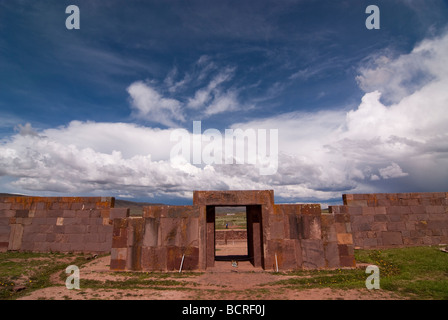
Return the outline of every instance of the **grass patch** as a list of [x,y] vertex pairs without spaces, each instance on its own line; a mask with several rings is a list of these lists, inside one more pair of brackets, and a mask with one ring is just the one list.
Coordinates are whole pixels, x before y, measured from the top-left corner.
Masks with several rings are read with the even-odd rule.
[[161,280],[138,278],[130,278],[120,281],[112,281],[110,280],[102,281],[86,279],[80,279],[80,287],[83,289],[89,288],[92,289],[119,289],[123,290],[130,289],[128,290],[137,289],[143,289],[172,290],[174,286],[178,290],[185,289],[186,283],[174,280]]
[[398,293],[406,295],[411,298],[420,299],[427,299],[448,300],[448,254],[440,251],[438,247],[411,247],[405,248],[369,251],[367,250],[357,250],[356,255],[356,261],[374,264],[380,266],[380,285],[382,289],[394,291]]
[[[425,299],[448,300],[448,254],[441,252],[438,247],[412,247],[408,248],[402,248],[378,250],[354,250],[357,264],[364,263],[378,266],[380,271],[380,288],[400,294],[412,299]],[[314,270],[305,270],[278,274],[294,276],[292,278],[278,281],[268,284],[270,286],[281,285],[289,288],[300,289],[312,288],[365,289],[365,281],[370,274],[366,274],[364,268],[358,269]]]
[[215,216],[215,227],[217,230],[222,229],[226,229],[226,224],[228,224],[230,228],[246,229],[247,225],[247,223],[246,212],[220,212],[222,213],[217,213]]
[[268,285],[280,285],[296,289],[321,288],[326,287],[347,289],[352,288],[361,288],[365,287],[365,283],[366,275],[363,270],[357,269],[336,269],[334,270],[308,270],[292,272],[286,274],[294,276],[294,277],[287,279],[274,282]]
[[[380,288],[414,299],[433,299],[448,300],[448,254],[440,251],[438,247],[413,247],[381,250],[355,250],[355,257],[358,264],[377,265],[380,270]],[[14,299],[27,294],[34,290],[55,286],[50,281],[50,276],[55,273],[60,273],[60,279],[65,281],[67,277],[65,270],[67,266],[73,264],[79,267],[88,262],[87,256],[82,254],[8,252],[0,254],[0,299]],[[368,276],[363,268],[356,269],[310,270],[302,270],[284,273],[271,273],[280,276],[288,275],[288,278],[244,290],[234,291],[235,295],[259,298],[270,297],[270,293],[278,292],[285,288],[301,290],[309,288],[365,289],[365,282]],[[212,292],[198,288],[195,282],[182,280],[196,277],[204,274],[200,272],[110,272],[110,275],[117,275],[116,279],[103,281],[83,279],[81,272],[80,285],[82,289],[101,289],[106,291],[118,289],[197,290],[199,300],[205,292]],[[232,290],[221,289],[212,291],[219,296],[227,297]],[[19,292],[16,287],[22,287]]]
[[138,272],[140,271],[133,272],[121,271],[119,272],[111,272],[112,275],[123,276],[142,279],[155,278],[161,279],[172,278],[187,278],[192,277],[199,276],[203,274],[203,272],[187,272],[189,271],[183,272]]
[[[44,253],[22,252],[6,252],[0,254],[0,299],[15,299],[28,293],[35,290],[45,288],[51,286],[50,277],[52,274],[65,269],[68,265],[74,264],[80,266],[88,261],[83,254]],[[22,290],[16,290],[19,286]]]

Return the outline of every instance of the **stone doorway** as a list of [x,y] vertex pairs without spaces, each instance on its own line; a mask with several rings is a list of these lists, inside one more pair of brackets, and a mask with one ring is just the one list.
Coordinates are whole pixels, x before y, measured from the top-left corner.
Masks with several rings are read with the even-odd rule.
[[237,206],[233,207],[221,206],[217,206],[215,209],[215,261],[244,261],[249,259],[248,253],[247,228],[247,215],[245,206]]
[[228,261],[232,260],[243,261],[248,261],[255,267],[263,267],[263,255],[262,224],[262,205],[247,205],[246,206],[238,205],[231,206],[227,205],[225,207],[245,207],[246,211],[246,227],[247,253],[243,255],[220,255],[216,250],[217,246],[216,227],[216,208],[225,206],[219,205],[206,205],[206,220],[207,224],[206,241],[206,266],[207,268],[215,266],[215,261]]

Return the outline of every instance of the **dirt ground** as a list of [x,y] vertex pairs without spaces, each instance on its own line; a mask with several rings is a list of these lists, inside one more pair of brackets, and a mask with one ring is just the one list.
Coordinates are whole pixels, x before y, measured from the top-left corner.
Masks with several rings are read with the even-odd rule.
[[[240,261],[237,266],[232,265],[231,261],[216,261],[215,267],[207,272],[194,274],[186,277],[178,277],[174,274],[163,279],[181,282],[182,286],[170,286],[162,288],[148,288],[120,289],[102,288],[98,289],[84,288],[70,290],[66,288],[65,284],[60,275],[63,270],[52,275],[51,281],[55,286],[35,291],[26,296],[20,298],[20,300],[89,300],[93,299],[106,300],[245,300],[338,300],[381,300],[404,299],[388,291],[361,289],[341,290],[326,288],[300,289],[292,289],[277,285],[269,285],[271,283],[291,277],[287,275],[277,275],[254,268],[248,261]],[[128,279],[129,273],[114,273],[109,271],[110,256],[94,259],[80,268],[80,275],[81,279],[120,281]]]

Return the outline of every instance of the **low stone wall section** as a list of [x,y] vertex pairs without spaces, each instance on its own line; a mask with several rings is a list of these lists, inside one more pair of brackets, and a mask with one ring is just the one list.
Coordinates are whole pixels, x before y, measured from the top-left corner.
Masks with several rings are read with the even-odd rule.
[[215,233],[215,240],[217,241],[236,240],[247,240],[247,230],[242,230],[238,229],[234,230],[230,229],[225,229],[227,230],[216,230]]
[[114,198],[108,197],[0,197],[0,251],[64,252],[92,252],[99,253],[110,252],[112,241],[112,219],[127,213],[120,209],[113,209]]
[[359,248],[374,248],[431,245],[448,244],[448,192],[435,192],[433,193],[417,193],[351,194],[343,195],[344,206],[330,206],[329,211],[333,214],[348,214],[350,218],[351,230],[353,237],[354,245]]
[[170,271],[177,270],[182,262],[183,270],[194,270],[199,268],[199,208],[195,206],[155,206],[143,208],[143,217],[123,217],[113,220],[113,231],[110,270],[156,271]]

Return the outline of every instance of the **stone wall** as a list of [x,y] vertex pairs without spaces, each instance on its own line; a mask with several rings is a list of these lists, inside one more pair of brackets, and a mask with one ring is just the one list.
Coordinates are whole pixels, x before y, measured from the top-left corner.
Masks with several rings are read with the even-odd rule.
[[102,197],[0,197],[0,251],[9,251],[58,252],[94,252],[98,253],[110,251],[112,242],[112,220],[119,211],[113,212],[114,198]]
[[114,208],[114,198],[100,197],[0,197],[0,251],[69,252],[111,252],[111,270],[178,270],[182,262],[184,270],[204,270],[215,265],[215,242],[221,232],[215,232],[215,208],[221,206],[246,206],[248,258],[255,267],[261,267],[266,270],[285,269],[355,267],[354,248],[373,248],[448,244],[448,193],[443,192],[431,193],[355,194],[343,195],[343,206],[329,206],[329,214],[322,214],[319,204],[274,204],[273,190],[254,190],[250,191],[194,191],[192,206],[157,206],[145,207],[141,217],[129,217],[129,209]]
[[145,271],[160,270],[170,271],[179,269],[181,262],[183,270],[205,270],[215,265],[215,245],[221,234],[228,231],[215,231],[215,208],[221,206],[245,206],[247,214],[247,257],[255,267],[261,267],[267,270],[288,270],[305,268],[348,267],[355,267],[354,253],[350,227],[349,216],[345,214],[322,216],[319,204],[273,204],[273,190],[258,190],[254,191],[194,191],[193,206],[159,206],[145,207],[143,217],[127,217],[113,220],[113,235],[110,266],[112,270],[141,270]]
[[436,192],[434,193],[410,193],[370,194],[351,194],[343,195],[343,206],[331,206],[329,211],[333,214],[348,214],[350,218],[351,232],[353,236],[354,246],[361,248],[372,248],[429,245],[448,244],[448,192]]
[[199,221],[199,208],[195,206],[153,206],[143,208],[143,217],[125,217],[114,219],[110,269],[115,270],[166,270],[170,271],[179,269],[184,255],[183,270],[199,269],[200,258],[199,251],[200,234]]
[[[274,216],[270,219],[271,227],[271,239],[268,243],[268,249],[270,260],[277,255],[279,269],[311,269],[345,267],[355,267],[354,250],[351,236],[346,230],[345,225],[346,215],[338,215],[335,217],[331,215],[322,215],[320,205],[312,204],[278,204],[274,206]],[[274,267],[274,261],[271,261],[271,266]]]
[[247,230],[235,229],[227,229],[225,230],[216,230],[215,235],[215,240],[223,242],[227,240],[247,240]]

